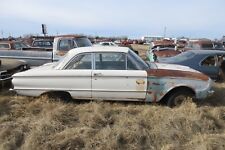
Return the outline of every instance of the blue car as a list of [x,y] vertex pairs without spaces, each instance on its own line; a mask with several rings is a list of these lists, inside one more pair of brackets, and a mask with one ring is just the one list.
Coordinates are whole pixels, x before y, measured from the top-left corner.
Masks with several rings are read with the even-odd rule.
[[190,50],[185,52],[184,52],[173,57],[162,58],[158,58],[157,62],[164,63],[177,64],[186,66],[190,66],[189,67],[199,71],[207,75],[211,78],[215,80],[224,80],[225,64],[225,51],[217,50]]

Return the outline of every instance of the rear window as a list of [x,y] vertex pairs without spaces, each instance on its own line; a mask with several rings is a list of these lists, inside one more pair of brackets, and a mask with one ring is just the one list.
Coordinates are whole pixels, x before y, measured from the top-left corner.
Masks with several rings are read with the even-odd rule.
[[38,47],[52,47],[53,46],[53,42],[49,41],[35,41],[33,44],[33,46]]
[[184,52],[175,56],[171,57],[170,58],[177,61],[181,61],[189,59],[195,56],[196,55],[192,52],[188,51],[186,52]]
[[213,49],[213,44],[202,44],[202,48],[205,49]]
[[77,47],[85,47],[92,46],[92,45],[89,39],[87,38],[76,38],[75,41],[77,45]]

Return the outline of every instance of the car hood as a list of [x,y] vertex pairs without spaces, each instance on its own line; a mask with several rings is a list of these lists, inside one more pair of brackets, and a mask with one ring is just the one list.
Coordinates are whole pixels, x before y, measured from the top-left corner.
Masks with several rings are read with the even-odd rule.
[[186,66],[172,64],[156,63],[150,63],[150,69],[147,70],[148,76],[163,77],[177,78],[177,77],[181,78],[203,80],[207,81],[208,79],[209,81],[209,77],[198,71]]

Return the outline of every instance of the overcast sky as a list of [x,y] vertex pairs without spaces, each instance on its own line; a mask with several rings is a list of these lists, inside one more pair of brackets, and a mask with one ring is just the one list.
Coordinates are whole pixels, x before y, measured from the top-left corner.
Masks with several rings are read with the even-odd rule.
[[4,35],[5,37],[11,35],[16,36],[33,33],[34,34],[41,34],[41,24],[43,23],[47,25],[48,34],[60,34],[81,33],[89,35],[110,36],[120,36],[125,35],[132,38],[139,37],[146,35],[156,35],[163,36],[165,26],[166,28],[166,36],[171,37],[178,37],[183,36],[195,38],[199,38],[204,37],[213,39],[216,38],[221,38],[225,33],[225,0],[1,0],[0,5],[0,36]]

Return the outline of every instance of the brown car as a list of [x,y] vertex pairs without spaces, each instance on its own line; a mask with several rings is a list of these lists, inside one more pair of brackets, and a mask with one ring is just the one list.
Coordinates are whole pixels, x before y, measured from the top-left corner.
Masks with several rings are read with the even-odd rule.
[[10,49],[15,50],[19,50],[24,48],[28,48],[28,46],[22,42],[20,41],[0,41],[0,49],[3,50],[12,50]]
[[0,59],[0,89],[4,87],[6,86],[4,85],[10,85],[11,83],[11,79],[13,74],[19,72],[29,69],[29,66],[23,61],[11,59]]
[[155,41],[151,43],[151,49],[150,51],[154,53],[155,57],[171,57],[181,53],[181,51],[177,50],[178,46],[177,48],[177,44],[175,44],[173,40],[158,40],[160,41]]

